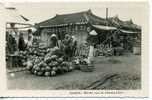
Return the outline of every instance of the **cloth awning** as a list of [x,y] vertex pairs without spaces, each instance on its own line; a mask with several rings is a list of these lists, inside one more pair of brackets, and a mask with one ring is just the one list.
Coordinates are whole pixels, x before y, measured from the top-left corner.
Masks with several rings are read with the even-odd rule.
[[99,25],[94,25],[92,26],[98,29],[105,30],[116,30],[118,28],[114,27],[107,26]]
[[[18,24],[16,23],[14,28],[17,29],[25,29],[33,27],[33,25],[27,24],[26,25],[22,24]],[[6,29],[12,29],[11,25],[8,23],[6,25]]]
[[141,33],[139,32],[135,32],[127,30],[121,30],[123,29],[119,30],[124,33],[131,33],[129,34],[136,33]]
[[14,28],[22,28],[20,29],[24,28],[28,28],[32,26],[32,25],[27,18],[26,18],[19,13],[18,10],[12,7],[8,8],[4,8],[4,12],[6,14],[4,15],[6,23],[6,27],[7,29],[11,28],[10,24],[13,23],[15,24]]
[[16,10],[18,9],[12,8],[5,8],[5,10],[6,16],[5,14],[6,21],[7,23],[11,23],[24,24],[24,25],[29,24],[27,20],[24,20],[26,19],[22,17],[24,16],[20,15],[20,13]]

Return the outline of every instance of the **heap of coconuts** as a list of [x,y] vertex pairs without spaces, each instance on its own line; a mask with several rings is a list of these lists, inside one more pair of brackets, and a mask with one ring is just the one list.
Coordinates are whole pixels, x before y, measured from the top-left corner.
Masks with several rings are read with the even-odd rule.
[[64,60],[64,55],[62,55],[59,49],[60,48],[55,47],[55,48],[41,49],[39,49],[39,53],[41,50],[42,54],[38,53],[38,51],[34,51],[34,54],[32,51],[32,55],[29,55],[29,58],[27,62],[27,68],[31,73],[36,75],[39,76],[44,76],[48,77],[50,76],[54,76],[68,72],[72,71],[74,68],[72,67],[72,63],[69,62]]

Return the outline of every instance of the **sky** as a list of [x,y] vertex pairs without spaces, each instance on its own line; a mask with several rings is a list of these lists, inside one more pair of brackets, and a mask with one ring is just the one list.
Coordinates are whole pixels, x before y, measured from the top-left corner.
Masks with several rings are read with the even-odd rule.
[[34,23],[38,23],[42,21],[46,20],[53,17],[57,14],[65,14],[78,12],[85,11],[89,9],[91,9],[92,13],[103,18],[105,18],[106,14],[106,8],[108,8],[108,17],[110,17],[118,15],[118,17],[122,20],[128,20],[132,19],[132,20],[134,23],[139,25],[142,26],[144,25],[144,19],[146,19],[148,15],[148,11],[147,8],[146,3],[142,2],[134,3],[136,2],[76,2],[59,2],[43,2],[31,3],[27,2],[29,3],[11,3],[11,6],[16,7],[19,12],[19,13],[23,15],[27,18]]

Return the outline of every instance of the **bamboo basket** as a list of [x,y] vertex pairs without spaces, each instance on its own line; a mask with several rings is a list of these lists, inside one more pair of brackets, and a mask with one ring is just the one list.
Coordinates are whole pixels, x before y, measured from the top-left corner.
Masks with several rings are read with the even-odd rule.
[[80,65],[80,70],[84,72],[90,72],[94,71],[94,66],[93,65],[87,66],[89,65]]

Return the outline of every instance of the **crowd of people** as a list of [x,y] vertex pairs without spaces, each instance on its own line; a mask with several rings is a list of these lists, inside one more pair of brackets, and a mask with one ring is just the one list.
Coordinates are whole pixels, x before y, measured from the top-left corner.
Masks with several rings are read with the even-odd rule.
[[[85,48],[86,49],[88,49],[87,52],[88,50],[87,54],[86,51],[87,50],[83,50],[85,51],[84,53],[83,51],[80,45],[78,47],[78,42],[75,37],[76,36],[69,35],[68,33],[66,34],[65,34],[63,39],[59,39],[57,35],[58,34],[52,34],[50,37],[50,43],[49,48],[53,48],[55,47],[59,48],[62,53],[63,53],[65,58],[67,61],[71,61],[73,57],[83,55],[79,54],[81,53],[85,56],[89,58],[87,59],[91,59],[93,56],[94,46],[93,42],[90,42],[90,43],[86,41],[87,45],[86,43]],[[28,36],[27,41],[26,41],[23,33],[18,33],[18,36],[17,41],[16,38],[17,36],[14,35],[17,33],[7,32],[7,38],[6,42],[7,44],[7,48],[8,54],[12,54],[16,51],[24,51],[30,49],[33,45],[33,36],[32,31],[30,28],[28,31]],[[98,34],[93,30],[90,30],[89,28],[88,33],[90,33],[91,37],[94,35],[94,36]]]
[[52,48],[56,47],[60,48],[61,52],[63,52],[66,59],[67,60],[71,60],[72,57],[76,55],[77,46],[77,42],[74,36],[70,36],[69,34],[66,34],[64,39],[63,40],[59,40],[56,34],[52,34],[50,40],[50,48]]
[[17,32],[13,30],[9,31],[6,32],[6,48],[7,54],[12,54],[16,52],[17,51],[24,51],[30,47],[32,46],[33,40],[32,30],[30,29],[29,28],[28,33],[27,41],[25,40],[24,35],[22,32]]
[[[6,48],[7,54],[12,54],[16,52],[17,51],[24,51],[30,49],[33,45],[33,36],[32,31],[31,29],[27,30],[28,34],[27,40],[26,38],[25,40],[24,34],[20,32],[11,31],[7,31],[6,34]],[[50,37],[50,43],[49,48],[53,48],[56,47],[60,48],[61,52],[63,52],[65,57],[66,57],[67,60],[69,60],[74,56],[75,56],[77,48],[77,42],[75,38],[75,36],[71,36],[68,34],[65,35],[63,40],[59,40],[57,35],[56,34],[52,34]]]

